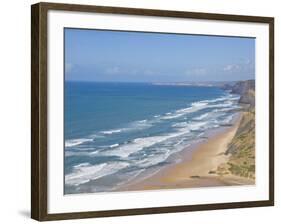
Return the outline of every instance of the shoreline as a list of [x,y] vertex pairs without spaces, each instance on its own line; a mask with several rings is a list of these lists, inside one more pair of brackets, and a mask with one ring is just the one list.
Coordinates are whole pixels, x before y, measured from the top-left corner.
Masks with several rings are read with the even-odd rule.
[[185,188],[206,187],[224,186],[243,185],[251,185],[255,183],[255,180],[229,174],[223,175],[219,175],[214,172],[222,164],[227,162],[229,158],[229,155],[224,155],[228,145],[234,137],[242,118],[243,113],[239,112],[237,118],[233,120],[233,125],[229,127],[225,127],[222,131],[215,132],[214,134],[210,134],[207,140],[200,143],[195,143],[194,147],[187,147],[175,156],[181,156],[181,161],[177,163],[168,165],[169,166],[163,168],[146,178],[138,178],[114,191],[156,190],[167,189]]

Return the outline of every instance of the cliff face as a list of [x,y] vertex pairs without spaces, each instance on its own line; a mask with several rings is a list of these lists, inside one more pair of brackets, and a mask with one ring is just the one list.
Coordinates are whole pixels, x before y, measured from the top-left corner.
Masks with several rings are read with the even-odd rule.
[[244,106],[249,105],[247,106],[254,107],[255,105],[255,80],[245,80],[247,81],[242,81],[236,82],[233,86],[227,85],[225,85],[224,89],[226,89],[230,90],[230,92],[234,94],[238,94],[241,96],[239,102],[241,104],[245,104]]
[[248,80],[246,81],[242,81],[238,82],[232,87],[231,92],[231,93],[238,94],[241,96],[239,102],[239,103],[244,104],[249,104],[251,108],[255,106],[255,80]]
[[247,91],[251,90],[255,91],[255,80],[248,80],[244,81],[241,81],[237,82],[231,87],[229,88],[231,88],[231,92],[235,94],[243,95],[248,92]]
[[230,174],[241,176],[254,179],[255,177],[255,80],[249,80],[245,81],[237,82],[234,86],[230,87],[231,93],[239,94],[240,98],[239,102],[242,107],[242,118],[240,122],[239,127],[234,137],[229,145],[225,154],[229,155],[229,161],[225,164],[221,164],[218,168],[217,172],[219,175]]

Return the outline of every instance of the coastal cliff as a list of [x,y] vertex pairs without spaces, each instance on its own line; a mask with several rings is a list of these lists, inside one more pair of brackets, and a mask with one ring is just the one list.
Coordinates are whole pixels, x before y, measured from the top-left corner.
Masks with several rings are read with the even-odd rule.
[[231,89],[231,93],[238,94],[241,96],[239,102],[241,104],[243,104],[250,106],[252,109],[255,105],[255,80],[249,80],[245,81],[240,81],[235,84]]
[[232,93],[239,94],[240,96],[239,102],[242,107],[242,117],[238,128],[234,137],[228,146],[225,154],[229,156],[229,159],[227,163],[221,164],[218,168],[216,173],[223,176],[229,174],[240,176],[253,179],[255,178],[255,80],[248,80],[238,82],[231,87],[227,87]]

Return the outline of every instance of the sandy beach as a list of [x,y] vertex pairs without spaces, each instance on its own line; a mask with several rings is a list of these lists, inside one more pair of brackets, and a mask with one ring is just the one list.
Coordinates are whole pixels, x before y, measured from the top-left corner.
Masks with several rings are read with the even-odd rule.
[[182,160],[179,163],[167,166],[155,174],[145,179],[135,181],[122,187],[122,190],[128,191],[141,190],[166,189],[183,188],[206,187],[220,186],[237,185],[246,185],[255,184],[254,179],[246,178],[229,174],[219,175],[215,172],[219,165],[226,163],[229,159],[225,152],[227,150],[227,146],[233,138],[238,128],[242,117],[242,113],[240,113],[235,120],[232,126],[223,128],[224,130],[213,135],[203,142],[198,144],[191,151],[189,147],[181,153]]

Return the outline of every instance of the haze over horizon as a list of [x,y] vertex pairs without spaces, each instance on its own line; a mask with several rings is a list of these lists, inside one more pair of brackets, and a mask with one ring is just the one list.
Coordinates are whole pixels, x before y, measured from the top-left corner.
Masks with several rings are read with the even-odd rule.
[[255,39],[251,38],[210,36],[179,34],[167,34],[135,32],[75,29],[65,28],[65,80],[70,81],[121,82],[194,82],[233,81],[255,79]]

